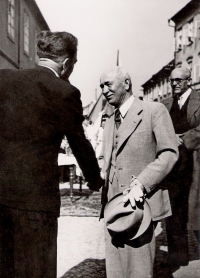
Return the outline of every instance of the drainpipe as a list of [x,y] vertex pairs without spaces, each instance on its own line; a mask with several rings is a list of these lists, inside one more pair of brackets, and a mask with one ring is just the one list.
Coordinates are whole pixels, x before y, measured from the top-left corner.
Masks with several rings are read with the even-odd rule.
[[174,66],[175,68],[176,60],[176,50],[175,52],[176,47],[175,42],[176,44],[175,37],[175,26],[176,28],[174,21],[173,21],[170,19],[168,19],[168,25],[169,27],[173,27],[174,29],[174,42],[175,40],[174,44],[175,48],[174,46]]
[[21,68],[21,62],[20,58],[21,50],[21,43],[20,45],[21,39],[21,0],[18,0],[18,67]]

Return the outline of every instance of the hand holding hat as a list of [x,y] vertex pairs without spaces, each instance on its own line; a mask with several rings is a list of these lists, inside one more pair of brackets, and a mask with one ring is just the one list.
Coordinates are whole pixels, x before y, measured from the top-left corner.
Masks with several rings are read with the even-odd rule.
[[143,202],[144,200],[144,187],[140,181],[137,178],[133,177],[131,181],[130,188],[126,189],[123,193],[124,197],[123,198],[123,202],[125,203],[129,201],[130,201],[132,207],[134,207],[136,206],[136,202]]

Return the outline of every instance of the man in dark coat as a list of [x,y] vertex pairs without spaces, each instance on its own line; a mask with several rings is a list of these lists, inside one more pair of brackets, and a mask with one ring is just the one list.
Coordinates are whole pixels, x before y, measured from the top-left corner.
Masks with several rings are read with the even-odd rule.
[[[191,78],[191,72],[186,68],[177,68],[172,71],[170,79],[173,93],[173,98],[168,99],[163,102],[166,106],[171,116],[177,138],[177,142],[179,147],[179,159],[171,172],[165,181],[168,186],[172,210],[172,215],[166,219],[166,226],[168,245],[168,256],[165,267],[170,268],[172,270],[188,264],[189,260],[188,248],[187,227],[188,219],[194,219],[191,227],[194,231],[197,227],[195,223],[199,222],[199,208],[197,204],[199,204],[199,156],[198,154],[200,134],[199,130],[200,114],[200,94],[190,88]],[[189,194],[191,197],[189,202],[188,200]]]
[[82,106],[79,90],[66,81],[72,72],[76,61],[77,47],[77,39],[72,35],[66,32],[57,32],[43,31],[38,34],[37,43],[37,52],[40,59],[39,66],[33,69],[19,70],[11,70],[5,69],[0,71],[0,258],[0,277],[4,278],[11,277],[20,278],[24,277],[39,278],[56,278],[57,242],[57,221],[60,209],[59,176],[57,161],[59,149],[63,136],[65,135],[85,177],[89,187],[94,190],[98,190],[101,186],[101,180],[98,166],[92,146],[85,137],[82,125],[84,118],[82,114]]

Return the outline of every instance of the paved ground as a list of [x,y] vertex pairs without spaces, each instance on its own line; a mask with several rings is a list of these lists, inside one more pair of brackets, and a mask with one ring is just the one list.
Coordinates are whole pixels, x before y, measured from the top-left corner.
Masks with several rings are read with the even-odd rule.
[[[58,278],[72,277],[91,278],[106,278],[105,269],[105,250],[104,241],[103,222],[99,221],[97,217],[60,216],[59,220],[58,239]],[[200,278],[200,252],[196,239],[192,233],[189,233],[189,241],[190,261],[189,266],[182,267],[173,273],[174,278]],[[154,274],[154,278],[168,278],[165,272],[164,274],[160,267],[160,263],[165,261],[167,254],[167,245],[164,221],[157,228],[156,232],[157,236],[156,258]]]

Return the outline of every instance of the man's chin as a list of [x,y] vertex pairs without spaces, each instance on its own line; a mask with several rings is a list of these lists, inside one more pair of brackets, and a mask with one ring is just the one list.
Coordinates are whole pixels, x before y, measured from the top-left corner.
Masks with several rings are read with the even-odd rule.
[[181,94],[181,91],[179,90],[175,90],[172,92],[176,95]]

